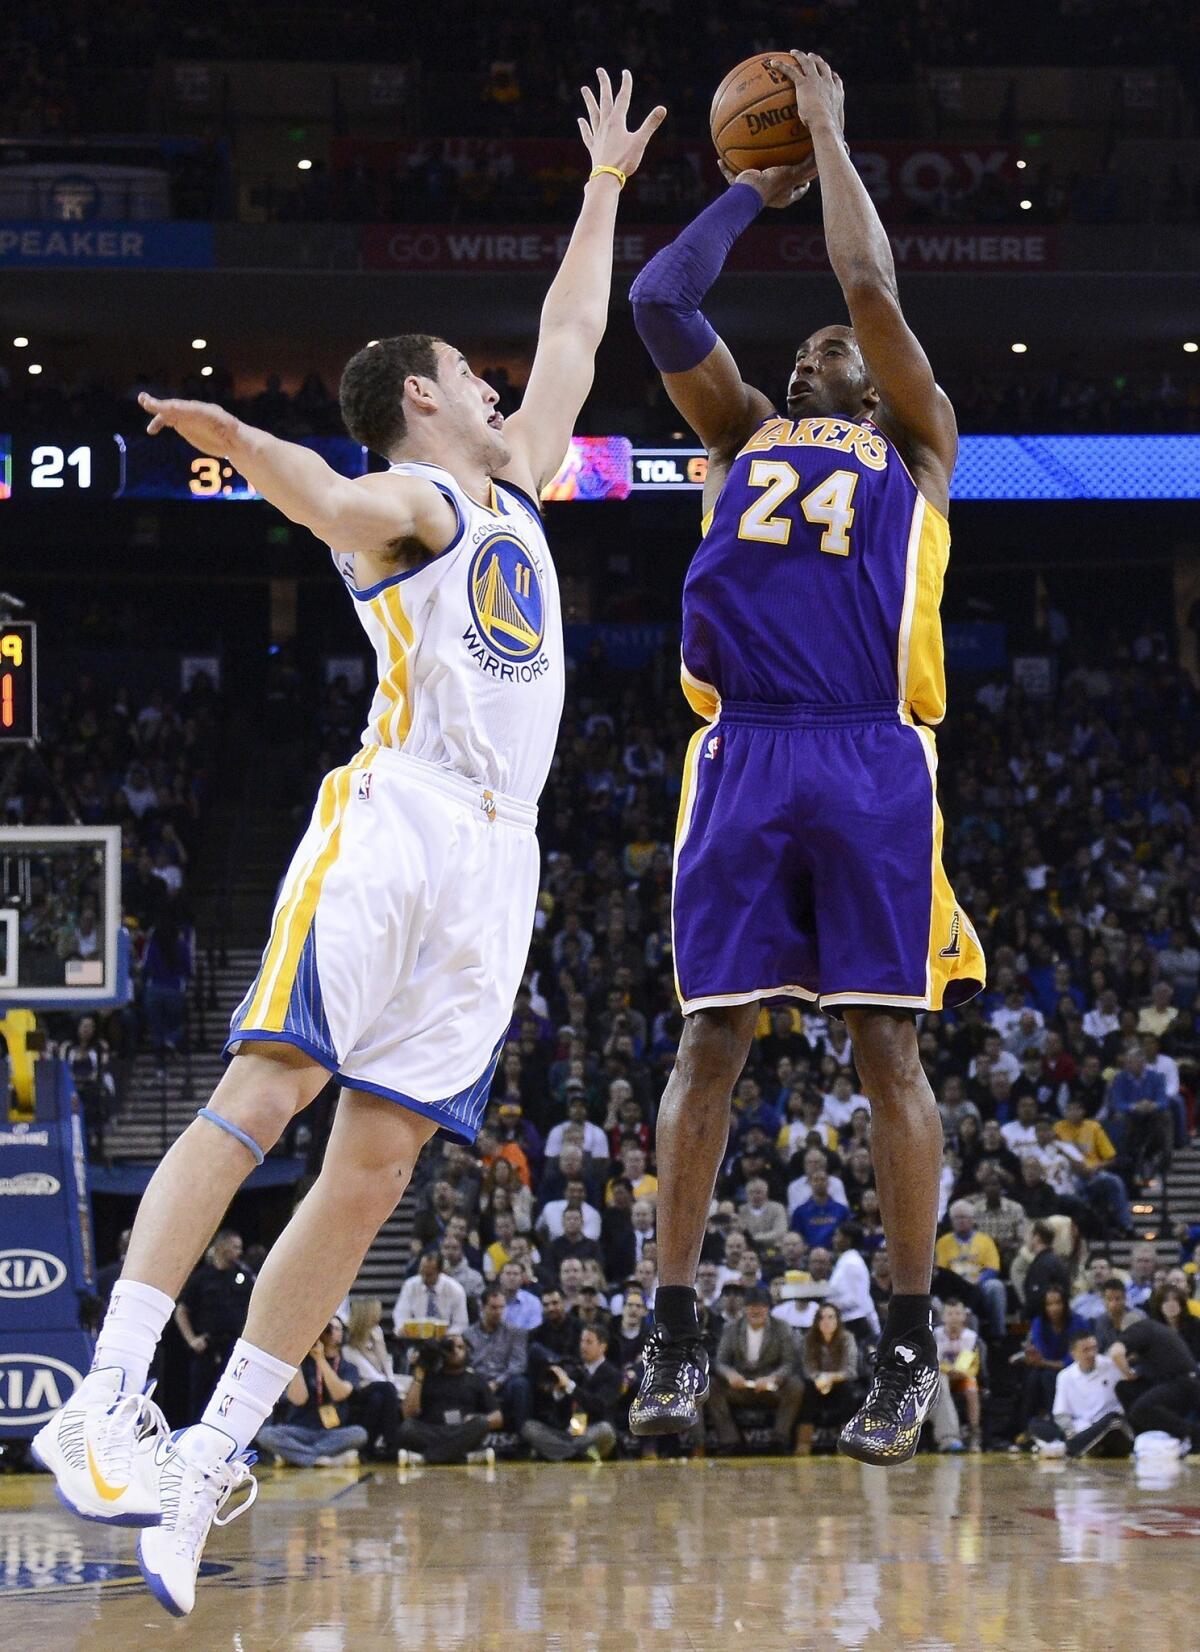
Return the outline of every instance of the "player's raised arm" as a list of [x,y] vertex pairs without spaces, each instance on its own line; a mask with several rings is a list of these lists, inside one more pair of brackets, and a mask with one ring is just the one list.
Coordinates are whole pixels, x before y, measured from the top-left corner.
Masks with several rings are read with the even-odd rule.
[[561,265],[543,303],[535,358],[520,410],[507,421],[505,430],[513,449],[514,467],[525,473],[516,477],[536,495],[562,465],[578,414],[592,385],[595,355],[606,328],[610,296],[613,239],[618,197],[627,177],[637,170],[649,139],[665,117],[665,108],[657,106],[634,132],[626,128],[633,80],[625,70],[615,97],[606,71],[598,70],[599,97],[586,88],[582,89],[588,116],[578,122],[593,164],[578,219]]
[[147,431],[153,436],[170,427],[201,452],[226,457],[266,500],[337,552],[371,551],[385,558],[396,550],[417,545],[435,555],[449,544],[457,529],[456,514],[442,493],[433,484],[416,477],[381,472],[354,479],[344,478],[314,452],[249,425],[218,405],[179,399],[161,399],[142,392],[138,402],[152,417]]
[[944,496],[933,501],[944,508],[957,451],[957,431],[952,405],[935,380],[928,358],[901,312],[891,245],[874,205],[847,152],[842,137],[843,86],[840,78],[821,57],[796,51],[776,61],[796,86],[798,114],[810,129],[820,181],[825,235],[830,261],[846,300],[857,342],[873,384],[881,398],[879,422],[889,435],[889,425],[909,444],[922,467],[944,477]]
[[699,306],[722,269],[732,245],[765,206],[785,207],[803,196],[814,172],[800,167],[777,167],[741,173],[728,191],[712,203],[642,270],[630,290],[635,323],[675,406],[709,451],[710,458],[720,464],[732,457],[757,425],[775,410],[766,395],[744,382],[730,351],[704,316]]

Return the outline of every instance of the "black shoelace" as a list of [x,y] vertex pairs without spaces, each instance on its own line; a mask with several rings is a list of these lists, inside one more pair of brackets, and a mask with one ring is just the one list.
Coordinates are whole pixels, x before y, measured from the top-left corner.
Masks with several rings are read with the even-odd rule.
[[894,1356],[876,1368],[870,1404],[872,1411],[881,1412],[893,1421],[898,1421],[901,1409],[911,1390],[914,1368],[903,1365]]
[[660,1329],[656,1334],[656,1343],[652,1360],[655,1383],[668,1383],[678,1386],[687,1366],[699,1373],[701,1369],[700,1352],[703,1346],[699,1338],[673,1339]]

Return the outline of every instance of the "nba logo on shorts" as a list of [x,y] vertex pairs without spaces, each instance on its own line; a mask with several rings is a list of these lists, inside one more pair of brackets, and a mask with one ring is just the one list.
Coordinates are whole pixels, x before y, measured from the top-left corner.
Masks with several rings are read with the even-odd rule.
[[356,783],[356,794],[359,800],[369,801],[371,796],[372,776],[372,771],[368,770],[358,775]]
[[715,759],[719,751],[721,743],[721,736],[718,734],[713,736],[706,742],[705,751],[705,758],[710,761]]

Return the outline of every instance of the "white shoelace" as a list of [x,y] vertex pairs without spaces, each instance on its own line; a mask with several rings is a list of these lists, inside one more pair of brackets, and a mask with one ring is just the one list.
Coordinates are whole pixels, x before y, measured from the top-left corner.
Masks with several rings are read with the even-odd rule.
[[165,1437],[169,1431],[161,1409],[144,1393],[130,1393],[121,1397],[108,1411],[98,1432],[97,1445],[102,1471],[106,1478],[128,1481],[131,1475],[133,1454],[140,1442],[150,1437]]
[[[176,1550],[193,1560],[205,1541],[210,1524],[225,1527],[246,1511],[257,1498],[257,1482],[245,1462],[223,1463],[207,1467],[183,1458],[179,1471],[182,1478],[174,1534]],[[249,1496],[222,1516],[222,1511],[235,1492],[248,1483],[250,1488]]]

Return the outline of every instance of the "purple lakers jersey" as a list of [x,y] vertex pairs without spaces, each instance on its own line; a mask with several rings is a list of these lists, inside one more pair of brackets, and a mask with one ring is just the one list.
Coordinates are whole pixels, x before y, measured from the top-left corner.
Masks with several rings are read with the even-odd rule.
[[735,458],[686,579],[683,600],[683,685],[691,707],[711,721],[724,701],[823,707],[877,707],[889,703],[931,725],[941,721],[946,706],[939,607],[949,548],[949,524],[923,496],[894,448],[872,423],[828,417],[799,419],[775,417],[762,424]]

